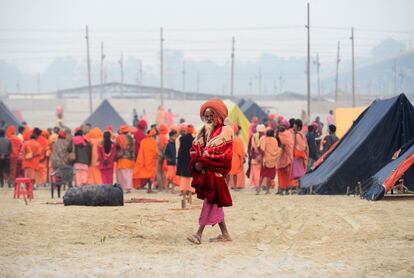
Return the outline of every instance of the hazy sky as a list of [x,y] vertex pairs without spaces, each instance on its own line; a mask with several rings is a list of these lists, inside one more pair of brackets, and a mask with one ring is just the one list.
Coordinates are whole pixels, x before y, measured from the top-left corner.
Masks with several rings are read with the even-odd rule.
[[[165,49],[183,50],[186,57],[193,59],[210,59],[218,63],[227,63],[229,56],[231,36],[236,36],[236,58],[246,61],[254,59],[264,52],[269,52],[282,56],[306,56],[306,4],[305,0],[266,1],[218,0],[201,1],[195,0],[150,0],[144,1],[62,0],[0,0],[0,59],[18,63],[21,67],[35,72],[42,70],[55,56],[72,55],[81,60],[85,54],[84,26],[88,24],[90,28],[92,58],[98,60],[100,40],[105,42],[105,51],[109,60],[117,61],[122,50],[128,56],[138,57],[151,64],[157,65],[157,55],[159,48],[159,27],[165,27]],[[369,56],[371,47],[386,37],[402,40],[409,46],[410,40],[414,40],[414,0],[312,0],[311,7],[312,47],[312,53],[320,52],[322,60],[329,62],[334,60],[337,39],[343,44],[343,55],[348,55],[350,30],[332,29],[332,27],[356,28],[355,36],[358,55]],[[243,29],[247,27],[254,27],[259,29]],[[277,27],[268,29],[263,27]]]

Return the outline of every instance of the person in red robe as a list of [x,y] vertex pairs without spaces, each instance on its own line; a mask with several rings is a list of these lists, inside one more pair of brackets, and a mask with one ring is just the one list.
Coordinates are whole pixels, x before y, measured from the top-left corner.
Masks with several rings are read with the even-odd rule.
[[103,184],[112,184],[113,182],[114,166],[116,154],[116,144],[111,140],[112,135],[110,131],[105,131],[103,134],[103,142],[99,145],[98,150],[99,167]]
[[17,175],[17,163],[20,150],[22,145],[22,141],[16,136],[16,128],[14,125],[10,125],[7,129],[6,132],[6,136],[9,140],[10,141],[12,146],[12,150],[10,156],[10,182],[13,187],[15,184],[16,179]]
[[231,169],[232,149],[232,144],[234,135],[232,127],[224,125],[224,121],[228,115],[228,111],[226,106],[221,99],[210,99],[201,106],[200,113],[200,117],[203,121],[204,125],[193,142],[193,145],[190,151],[191,158],[190,163],[190,170],[193,178],[192,185],[196,190],[197,198],[204,200],[203,205],[199,219],[199,227],[196,233],[186,238],[194,244],[201,244],[202,234],[206,225],[213,225],[218,224],[222,233],[209,241],[231,241],[230,235],[225,224],[223,207],[232,206],[232,199],[226,183],[226,177]]

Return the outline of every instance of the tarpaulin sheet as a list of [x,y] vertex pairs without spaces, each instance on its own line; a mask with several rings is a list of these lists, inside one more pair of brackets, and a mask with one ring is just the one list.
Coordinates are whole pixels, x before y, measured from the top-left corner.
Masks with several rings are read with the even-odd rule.
[[404,145],[414,138],[414,108],[403,93],[401,95],[387,99],[374,101],[358,118],[344,136],[341,141],[316,169],[306,174],[300,181],[301,188],[303,193],[308,193],[312,190],[315,194],[346,194],[349,187],[350,192],[355,192],[359,182],[362,183],[376,173],[383,167],[392,160],[393,154]]

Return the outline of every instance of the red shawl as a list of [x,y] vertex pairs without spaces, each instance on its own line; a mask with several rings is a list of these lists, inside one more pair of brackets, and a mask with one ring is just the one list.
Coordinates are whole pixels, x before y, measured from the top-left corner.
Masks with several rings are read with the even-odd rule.
[[[196,189],[197,197],[202,200],[206,199],[210,203],[215,204],[219,207],[223,207],[232,206],[232,199],[225,179],[231,168],[232,152],[233,130],[230,126],[218,126],[212,133],[209,139],[206,141],[206,136],[205,129],[203,128],[193,143],[193,145],[190,151],[191,158],[190,163],[190,170],[193,177],[192,186]],[[197,171],[194,166],[196,162],[200,162],[202,166],[202,171]]]

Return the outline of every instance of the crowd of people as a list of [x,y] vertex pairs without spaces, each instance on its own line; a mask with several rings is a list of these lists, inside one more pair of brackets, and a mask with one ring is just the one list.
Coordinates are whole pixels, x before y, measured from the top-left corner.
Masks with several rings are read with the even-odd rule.
[[[193,125],[181,120],[179,124],[174,124],[174,115],[169,109],[167,113],[161,105],[157,111],[156,124],[148,126],[145,112],[140,119],[133,117],[134,126],[123,125],[115,132],[110,125],[104,131],[87,123],[73,130],[65,127],[57,127],[50,129],[31,128],[24,124],[18,127],[11,125],[4,129],[0,129],[0,185],[14,186],[16,177],[24,177],[32,179],[36,188],[50,183],[51,174],[56,170],[66,166],[72,166],[74,170],[73,186],[81,186],[95,184],[120,184],[127,194],[133,189],[145,188],[149,194],[155,191],[180,191],[184,202],[190,203],[195,190],[191,185],[192,177],[189,167],[190,159],[190,150],[197,135]],[[258,195],[263,188],[268,194],[272,188],[277,188],[276,193],[283,194],[298,188],[299,180],[320,156],[327,151],[338,139],[335,134],[336,129],[332,110],[327,119],[328,133],[324,133],[324,126],[319,117],[308,125],[304,125],[300,119],[286,119],[282,116],[276,117],[272,114],[260,121],[254,116],[248,131],[248,142],[244,142],[240,135],[241,127],[236,124],[231,125],[234,132],[231,167],[226,180],[229,187],[238,190],[245,188],[246,175],[251,187],[256,189]]]
[[[336,128],[333,122],[333,111],[330,111],[328,118],[331,122],[328,121],[328,133],[323,133],[323,124],[318,116],[313,122],[308,125],[304,125],[301,119],[296,119],[292,118],[288,120],[281,116],[276,117],[272,114],[260,124],[255,116],[252,120],[252,123],[249,129],[249,140],[247,149],[248,165],[247,175],[249,178],[250,186],[256,188],[256,194],[259,194],[263,188],[269,194],[271,188],[277,188],[276,193],[281,194],[296,192],[299,186],[299,179],[305,175],[307,171],[311,169],[314,163],[338,141],[336,134]],[[242,188],[243,181],[237,186]]]

